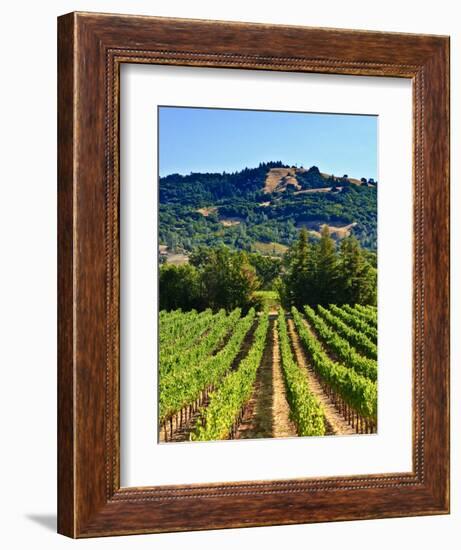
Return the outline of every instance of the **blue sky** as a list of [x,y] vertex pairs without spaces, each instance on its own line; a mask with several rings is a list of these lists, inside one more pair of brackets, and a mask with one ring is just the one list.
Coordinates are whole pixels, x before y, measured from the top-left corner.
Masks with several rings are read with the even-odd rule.
[[346,174],[351,177],[377,178],[377,117],[368,115],[352,115],[322,114],[177,107],[159,107],[159,171],[161,177],[173,173],[188,174],[192,172],[232,172],[247,167],[256,167],[260,162],[280,160],[286,164],[308,167],[316,165],[321,171],[339,176]]

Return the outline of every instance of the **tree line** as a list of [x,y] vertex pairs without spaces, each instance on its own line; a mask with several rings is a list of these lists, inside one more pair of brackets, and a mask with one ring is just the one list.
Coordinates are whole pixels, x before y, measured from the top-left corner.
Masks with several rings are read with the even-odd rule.
[[353,236],[345,237],[338,245],[331,237],[327,225],[322,228],[320,239],[312,240],[305,228],[300,231],[297,241],[290,247],[282,260],[248,252],[233,250],[223,245],[216,248],[199,247],[189,257],[189,263],[178,266],[167,264],[161,265],[159,271],[160,309],[172,310],[180,308],[185,311],[192,309],[202,310],[209,308],[216,310],[223,308],[229,311],[239,307],[244,311],[259,305],[254,292],[259,289],[277,290],[284,308],[336,304],[376,304],[377,294],[377,273],[375,256],[361,247],[359,241]]
[[285,273],[278,283],[278,289],[282,303],[287,308],[292,306],[301,307],[305,305],[352,304],[376,304],[377,296],[377,269],[368,261],[369,253],[364,251],[355,237],[351,236],[345,238],[337,245],[331,237],[327,224],[321,229],[321,238],[316,242],[310,242],[306,229],[301,229],[298,239],[288,251],[284,259]]
[[202,310],[209,308],[215,311],[223,308],[230,311],[238,307],[247,312],[255,304],[254,293],[261,285],[254,268],[249,261],[248,256],[245,252],[233,251],[224,245],[218,248],[201,248],[190,256],[189,263],[178,266],[167,264],[160,266],[159,283],[159,295],[160,309],[172,310],[180,308],[185,311],[192,309]]

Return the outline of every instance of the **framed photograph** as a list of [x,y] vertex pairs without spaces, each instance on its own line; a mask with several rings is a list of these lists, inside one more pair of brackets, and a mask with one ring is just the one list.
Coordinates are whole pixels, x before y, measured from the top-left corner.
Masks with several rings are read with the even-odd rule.
[[59,268],[58,393],[58,531],[66,536],[86,537],[449,513],[449,37],[71,12],[58,19],[58,262]]

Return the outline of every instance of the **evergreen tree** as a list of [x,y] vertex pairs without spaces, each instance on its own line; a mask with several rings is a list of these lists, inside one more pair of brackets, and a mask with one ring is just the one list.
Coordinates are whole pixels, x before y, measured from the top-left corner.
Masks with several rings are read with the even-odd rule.
[[364,268],[362,272],[362,281],[358,303],[366,305],[377,305],[377,269],[372,266],[366,261]]
[[358,299],[360,286],[360,273],[363,267],[363,257],[360,253],[358,241],[353,237],[348,237],[341,241],[339,266],[341,285],[341,289],[339,299],[339,303],[358,303]]
[[337,297],[337,287],[339,277],[335,243],[331,237],[328,225],[324,224],[321,230],[321,237],[318,246],[318,253],[316,269],[316,285],[314,299],[316,303],[323,305],[327,305],[336,301]]
[[355,237],[351,236],[344,239],[341,243],[339,263],[340,265],[340,278],[341,286],[339,302],[353,304],[357,303],[366,304],[376,304],[377,294],[377,270],[366,261],[365,256],[359,243]]
[[276,285],[284,307],[310,305],[347,304],[370,304],[375,305],[377,300],[377,269],[373,266],[356,238],[351,236],[343,239],[338,253],[335,243],[330,235],[328,227],[323,226],[320,239],[316,244],[309,243],[307,231],[303,229],[299,234],[298,240],[289,250],[284,259],[284,273]]
[[298,242],[297,240],[288,252],[286,259],[287,273],[284,282],[280,291],[282,301],[286,307],[293,305],[299,306],[311,302],[315,272],[315,259],[312,246],[309,242],[307,229],[303,228],[300,232]]

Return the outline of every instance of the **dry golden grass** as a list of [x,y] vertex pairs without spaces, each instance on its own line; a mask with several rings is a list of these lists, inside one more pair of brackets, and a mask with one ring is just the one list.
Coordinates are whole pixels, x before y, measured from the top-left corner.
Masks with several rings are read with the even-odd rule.
[[178,253],[168,253],[167,256],[166,263],[178,266],[181,265],[185,264],[189,262],[189,258],[187,255]]
[[272,242],[270,243],[265,243],[258,241],[253,244],[253,248],[258,252],[264,255],[278,256],[282,256],[287,251],[288,247],[279,243]]
[[[288,185],[292,185],[298,190],[294,193],[314,193],[318,192],[323,193],[331,191],[331,187],[327,188],[301,190],[301,186],[297,180],[296,174],[306,172],[306,169],[302,168],[288,167],[290,168],[271,168],[267,174],[263,191],[268,194],[277,191],[285,191]],[[353,178],[348,178],[349,183],[359,186],[363,184],[359,179]],[[325,173],[321,173],[321,176],[326,179],[330,178],[332,175]],[[338,183],[342,182],[340,177],[335,177],[335,179]]]
[[210,214],[215,213],[216,213],[218,209],[216,208],[218,207],[203,207],[196,210],[205,217],[208,217]]
[[229,227],[236,226],[240,224],[242,220],[238,218],[222,218],[218,221],[225,227]]
[[[326,193],[331,191],[333,187],[328,187],[326,188],[321,188],[311,189],[296,191],[294,193],[295,195],[302,194],[322,193]],[[342,190],[342,187],[335,187],[338,191]]]
[[342,239],[350,235],[353,227],[358,224],[355,222],[344,225],[332,225],[326,224],[320,220],[313,220],[309,222],[297,224],[297,228],[300,229],[304,226],[310,234],[320,237],[320,233],[323,227],[327,225],[331,236],[338,239]]
[[354,221],[353,223],[340,227],[332,226],[328,226],[330,233],[333,237],[335,235],[339,238],[344,238],[350,235],[351,231],[352,228],[358,224]]
[[298,189],[302,188],[301,187],[296,178],[296,168],[271,168],[266,177],[264,189],[263,189],[265,193],[271,193],[275,191],[285,191],[288,184],[294,185]]

